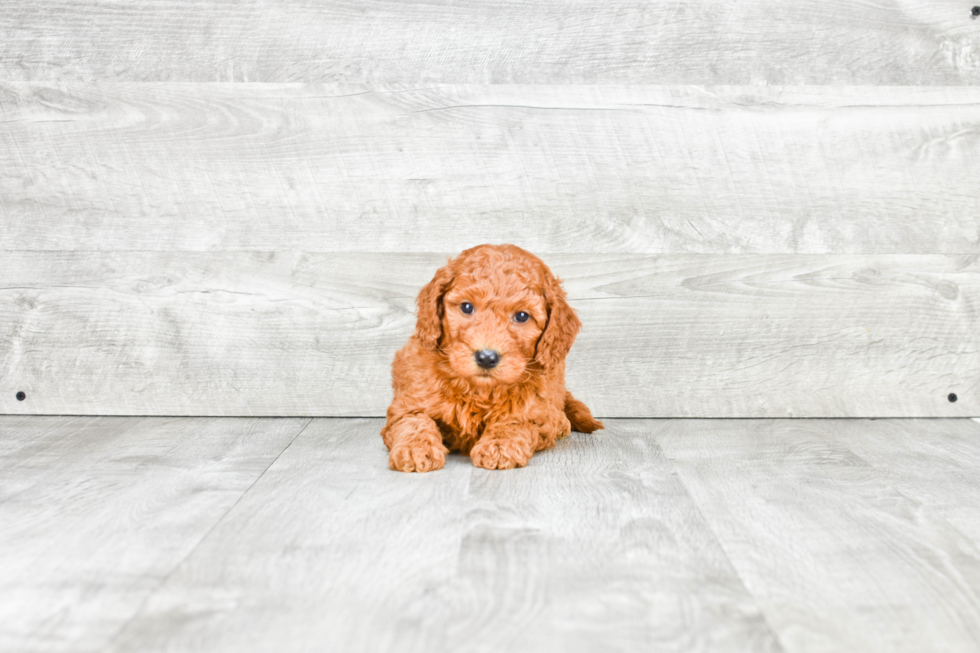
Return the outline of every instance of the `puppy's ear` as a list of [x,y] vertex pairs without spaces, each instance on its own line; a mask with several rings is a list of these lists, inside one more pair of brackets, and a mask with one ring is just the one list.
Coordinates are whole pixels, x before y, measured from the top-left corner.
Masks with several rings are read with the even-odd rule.
[[534,359],[547,368],[561,363],[567,355],[581,326],[580,320],[567,302],[565,293],[560,284],[560,279],[553,278],[549,273],[545,291],[545,296],[548,307],[548,321],[544,331],[539,339]]
[[449,288],[455,276],[452,259],[446,265],[438,270],[432,280],[421,289],[417,298],[417,317],[416,334],[422,345],[428,349],[435,349],[442,334],[442,326],[443,308],[442,297]]

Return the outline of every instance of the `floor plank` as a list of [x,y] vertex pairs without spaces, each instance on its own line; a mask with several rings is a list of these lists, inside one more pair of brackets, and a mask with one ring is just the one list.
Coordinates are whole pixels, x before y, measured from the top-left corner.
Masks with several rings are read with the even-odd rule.
[[641,434],[624,434],[614,427],[600,438],[575,434],[553,450],[537,455],[527,468],[499,474],[473,468],[468,459],[452,455],[444,470],[428,475],[403,475],[386,469],[386,453],[378,435],[381,420],[316,420],[153,598],[114,643],[113,651],[279,651],[286,640],[291,650],[457,651],[632,650],[653,644],[660,650],[778,650],[778,644],[656,446]]
[[295,651],[402,650],[399,643],[404,634],[395,624],[397,617],[414,602],[435,591],[449,579],[458,556],[471,469],[469,462],[452,456],[443,470],[429,475],[402,474],[387,469],[387,452],[380,437],[381,420],[316,419],[187,561],[154,596],[114,642],[111,651],[280,651],[285,641]]
[[829,434],[881,473],[889,485],[912,501],[919,502],[931,512],[939,515],[973,541],[980,543],[980,428],[980,420],[953,420],[912,420],[897,422],[890,420],[839,421]]
[[388,471],[377,419],[73,418],[3,416],[0,427],[0,649],[14,653],[69,651],[253,651],[390,650],[423,652],[596,650],[973,651],[980,649],[980,554],[974,525],[980,522],[976,491],[969,475],[980,453],[980,420],[609,420],[606,430],[590,436],[574,434],[521,470],[488,473],[455,454],[440,473],[409,475]]
[[426,644],[417,650],[532,651],[776,651],[780,648],[753,599],[748,594],[670,464],[652,439],[613,420],[604,431],[591,435],[574,433],[553,450],[537,454],[528,469],[506,474],[474,469],[463,538],[455,574],[448,586],[408,614],[423,623]]
[[[934,465],[936,456],[920,458],[915,465],[901,464],[902,452],[893,453],[883,433],[907,430],[915,437],[916,423],[821,420],[777,421],[721,420],[633,422],[631,427],[651,435],[664,449],[752,595],[788,651],[976,651],[980,646],[980,548],[977,541],[950,525],[935,506],[908,497],[892,485],[918,484],[916,476],[931,476],[925,485],[942,492],[938,479],[948,472],[947,464]],[[869,462],[849,448],[848,438],[864,427],[881,432],[878,437],[866,439],[865,447],[876,447],[879,459]],[[964,433],[972,431],[974,456],[980,429],[965,419],[957,427],[960,435],[942,441],[940,448],[961,448]],[[946,486],[945,503],[959,502],[956,486]],[[933,428],[932,441],[940,439]]]
[[103,652],[108,641],[139,608],[140,603],[168,576],[307,424],[309,419],[276,419],[266,420],[194,418],[30,417],[0,415],[0,650],[14,652],[71,651]]

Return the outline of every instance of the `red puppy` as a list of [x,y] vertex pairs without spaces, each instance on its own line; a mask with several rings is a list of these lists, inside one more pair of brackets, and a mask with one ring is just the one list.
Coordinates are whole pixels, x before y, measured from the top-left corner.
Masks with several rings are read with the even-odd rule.
[[604,427],[587,408],[565,389],[565,359],[582,324],[569,306],[560,283],[539,258],[513,245],[482,245],[465,251],[438,270],[435,276],[419,293],[416,331],[393,361],[394,398],[381,434],[390,451],[389,464],[393,470],[423,472],[443,468],[447,451],[456,450],[469,455],[475,465],[493,470],[526,466],[534,452],[549,448],[572,430],[589,433]]

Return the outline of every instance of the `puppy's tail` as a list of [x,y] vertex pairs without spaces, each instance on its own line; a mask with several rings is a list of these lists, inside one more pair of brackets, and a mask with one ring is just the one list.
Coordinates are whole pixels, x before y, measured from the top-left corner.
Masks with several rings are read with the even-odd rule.
[[565,395],[564,412],[571,424],[572,430],[584,433],[591,433],[604,427],[601,421],[594,419],[589,408],[583,403],[573,397],[570,392],[566,391]]

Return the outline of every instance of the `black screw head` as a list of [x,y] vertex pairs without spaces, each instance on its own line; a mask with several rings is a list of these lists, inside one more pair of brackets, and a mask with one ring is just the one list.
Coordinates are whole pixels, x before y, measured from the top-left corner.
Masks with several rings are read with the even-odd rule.
[[16,399],[19,401],[23,401],[26,399],[26,395],[24,391],[20,391],[16,393]]
[[980,6],[973,6],[971,12],[972,16],[975,17],[980,16]]
[[956,402],[958,398],[956,394],[951,392],[948,396],[948,401],[952,403]]

